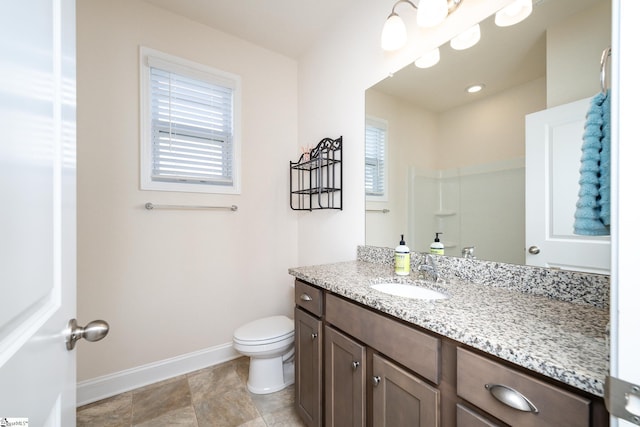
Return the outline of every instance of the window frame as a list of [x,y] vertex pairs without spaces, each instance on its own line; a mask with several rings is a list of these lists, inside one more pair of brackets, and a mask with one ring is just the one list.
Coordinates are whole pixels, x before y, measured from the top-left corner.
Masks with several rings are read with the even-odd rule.
[[[234,74],[223,71],[146,47],[140,46],[139,58],[140,64],[140,190],[184,192],[219,194],[241,194],[241,128],[240,123],[241,101],[241,78]],[[162,65],[156,67],[172,73],[203,81],[232,89],[232,138],[231,185],[191,182],[186,181],[156,180],[152,179],[153,142],[151,96],[151,67],[149,63],[149,57],[152,62]]]
[[371,116],[366,116],[365,121],[365,175],[366,173],[367,163],[368,159],[366,155],[366,136],[368,127],[375,127],[384,131],[383,149],[384,153],[382,173],[383,194],[371,194],[367,193],[366,182],[365,183],[365,191],[366,201],[377,202],[384,202],[388,201],[388,195],[389,191],[388,182],[388,169],[389,165],[388,158],[388,123],[386,120]]

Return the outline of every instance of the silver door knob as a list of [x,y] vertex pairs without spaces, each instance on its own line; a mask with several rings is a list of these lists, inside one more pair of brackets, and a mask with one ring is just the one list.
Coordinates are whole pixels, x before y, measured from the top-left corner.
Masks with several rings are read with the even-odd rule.
[[540,248],[536,246],[531,246],[530,248],[529,246],[528,252],[531,254],[536,255],[540,253]]
[[66,338],[66,346],[68,350],[73,350],[77,341],[82,338],[86,339],[88,341],[93,342],[101,340],[108,334],[109,326],[107,322],[102,320],[95,320],[89,323],[84,327],[78,326],[76,318],[69,320],[68,327],[68,332]]
[[374,386],[378,386],[379,385],[381,381],[381,377],[379,376],[374,376],[373,375],[372,380]]
[[354,371],[357,370],[360,365],[360,362],[358,361],[352,361],[352,368]]

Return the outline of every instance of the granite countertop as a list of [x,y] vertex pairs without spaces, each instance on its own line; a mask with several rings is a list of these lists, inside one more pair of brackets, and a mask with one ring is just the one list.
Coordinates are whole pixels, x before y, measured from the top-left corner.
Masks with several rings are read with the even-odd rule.
[[[288,271],[293,276],[342,296],[431,331],[598,396],[603,396],[605,378],[608,373],[608,349],[606,332],[609,315],[608,309],[562,301],[483,283],[477,284],[456,279],[448,279],[436,284],[419,278],[414,271],[408,276],[397,276],[390,265],[359,261],[293,268]],[[394,296],[371,289],[370,284],[384,281],[413,282],[445,292],[450,298],[439,300],[420,300]]]

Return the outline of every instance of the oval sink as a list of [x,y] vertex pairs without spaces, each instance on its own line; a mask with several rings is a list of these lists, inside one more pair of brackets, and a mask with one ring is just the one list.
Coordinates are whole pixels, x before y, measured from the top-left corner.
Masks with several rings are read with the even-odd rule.
[[432,300],[449,298],[446,294],[435,290],[414,285],[397,283],[380,283],[371,285],[372,288],[381,292],[389,294],[408,298]]

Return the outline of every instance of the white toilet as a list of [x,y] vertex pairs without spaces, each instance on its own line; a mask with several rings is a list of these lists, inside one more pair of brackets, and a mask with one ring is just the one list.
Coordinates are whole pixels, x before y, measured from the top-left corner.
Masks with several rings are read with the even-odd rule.
[[281,315],[258,319],[238,328],[234,333],[233,341],[235,350],[239,353],[250,357],[249,377],[247,385],[249,391],[255,394],[267,394],[281,390],[294,382],[294,366],[293,362],[294,350],[294,323],[292,319]]

